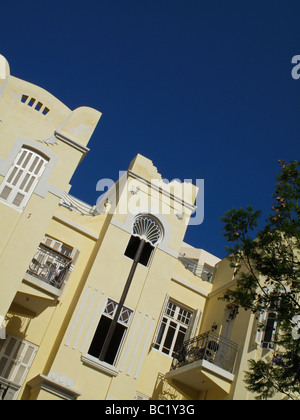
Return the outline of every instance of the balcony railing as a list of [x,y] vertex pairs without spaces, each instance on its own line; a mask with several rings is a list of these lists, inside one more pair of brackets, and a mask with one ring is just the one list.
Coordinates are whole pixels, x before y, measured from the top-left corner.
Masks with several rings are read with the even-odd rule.
[[19,391],[20,387],[19,385],[12,383],[8,381],[1,377],[0,378],[0,400],[14,400],[18,391]]
[[68,256],[65,255],[60,252],[53,249],[42,243],[38,246],[38,250],[30,264],[29,268],[27,271],[27,273],[53,286],[58,289],[61,289],[67,274],[71,270],[72,259]]
[[204,281],[211,282],[212,277],[213,273],[204,266],[200,264],[196,261],[192,259],[179,255],[178,259],[184,266],[184,267],[190,271],[195,275],[199,277]]
[[228,372],[233,373],[238,349],[238,345],[223,337],[213,332],[206,332],[183,343],[179,348],[175,349],[175,356],[172,365],[171,370],[173,370],[199,360],[205,360],[223,369]]

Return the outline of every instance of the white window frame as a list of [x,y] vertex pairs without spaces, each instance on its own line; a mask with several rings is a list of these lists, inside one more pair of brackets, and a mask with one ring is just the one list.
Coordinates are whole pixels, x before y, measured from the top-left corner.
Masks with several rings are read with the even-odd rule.
[[[123,306],[122,310],[119,316],[118,323],[125,327],[125,332],[119,344],[118,350],[116,354],[115,358],[112,364],[109,364],[105,362],[100,361],[100,363],[104,363],[108,366],[116,366],[117,364],[122,350],[129,330],[134,314],[134,310],[126,306]],[[98,326],[102,317],[103,316],[113,320],[115,313],[117,309],[118,302],[114,299],[108,297],[98,322],[94,331],[92,339],[89,346],[90,347],[93,340],[97,331]],[[127,311],[129,312],[129,316],[126,322],[122,321],[122,314]],[[108,307],[111,303],[114,307],[110,312]],[[92,357],[87,351],[87,356],[96,359],[93,355]]]
[[[185,332],[184,341],[189,338],[192,330],[194,331],[195,322],[199,319],[199,313],[197,310],[196,312],[189,308],[169,298],[165,303],[162,314],[155,336],[152,347],[158,351],[166,355],[171,357],[175,349],[175,345],[179,334],[184,328]],[[169,350],[164,346],[166,338],[168,333],[172,327],[175,331],[171,343]],[[161,336],[160,335],[163,322],[166,325]],[[184,322],[188,320],[188,322]]]
[[[21,212],[23,211],[39,181],[45,169],[48,162],[46,158],[36,151],[27,147],[22,147],[13,162],[0,186],[0,197],[0,201],[8,205]],[[18,196],[23,196],[19,204],[16,202]],[[7,191],[7,196],[3,194]]]
[[[260,348],[265,349],[274,349],[275,345],[274,344],[274,338],[277,332],[278,328],[276,317],[277,314],[276,311],[268,310],[270,311],[265,311],[260,313],[259,315],[258,322],[258,327],[255,338],[255,342]],[[275,314],[275,317],[273,317],[274,322],[273,325],[272,332],[270,340],[266,341],[265,339],[266,333],[266,329],[270,315],[271,314]]]

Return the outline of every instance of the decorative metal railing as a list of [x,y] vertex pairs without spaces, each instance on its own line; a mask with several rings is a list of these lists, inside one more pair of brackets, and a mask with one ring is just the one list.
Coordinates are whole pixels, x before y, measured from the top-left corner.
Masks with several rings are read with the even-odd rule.
[[15,384],[12,383],[0,377],[0,400],[11,400],[15,399],[16,393],[19,391],[20,387],[19,385]]
[[213,273],[207,270],[206,267],[200,264],[196,261],[195,260],[179,255],[178,259],[184,266],[184,267],[190,271],[195,275],[199,277],[203,280],[209,282],[211,282],[212,277]]
[[53,249],[42,243],[38,246],[38,250],[30,264],[27,273],[57,288],[57,289],[61,289],[65,279],[68,272],[71,268],[72,260],[70,257],[63,254]]
[[233,373],[237,355],[238,345],[227,339],[215,333],[209,331],[205,333],[186,341],[178,348],[174,350],[175,355],[172,363],[171,370],[173,370],[199,360],[205,360],[231,373]]

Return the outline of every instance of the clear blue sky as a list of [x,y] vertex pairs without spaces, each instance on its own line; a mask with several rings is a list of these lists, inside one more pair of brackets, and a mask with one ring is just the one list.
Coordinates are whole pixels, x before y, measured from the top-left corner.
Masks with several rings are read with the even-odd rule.
[[228,208],[250,205],[267,212],[272,204],[271,196],[275,183],[275,176],[279,169],[278,159],[292,160],[299,159],[300,109],[300,80],[291,78],[292,56],[300,54],[300,1],[270,1],[134,0],[97,0],[5,1],[1,0],[0,52],[9,60],[12,75],[43,87],[72,109],[84,105],[99,109],[103,115],[89,145],[91,151],[80,166],[72,180],[72,194],[91,204],[95,203],[99,194],[96,190],[96,182],[102,178],[117,179],[119,170],[126,170],[136,154],[140,153],[151,159],[165,178],[194,179],[205,179],[205,217],[202,225],[189,227],[186,240],[193,245],[222,257],[226,255],[220,218]]

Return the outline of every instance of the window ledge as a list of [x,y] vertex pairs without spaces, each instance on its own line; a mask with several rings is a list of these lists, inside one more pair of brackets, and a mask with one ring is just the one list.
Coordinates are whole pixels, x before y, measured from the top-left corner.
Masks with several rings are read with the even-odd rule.
[[88,354],[86,354],[81,356],[81,360],[84,364],[97,370],[104,373],[108,374],[108,375],[113,377],[117,376],[119,372],[115,367],[92,356]]

